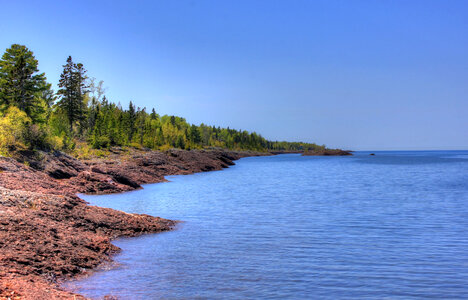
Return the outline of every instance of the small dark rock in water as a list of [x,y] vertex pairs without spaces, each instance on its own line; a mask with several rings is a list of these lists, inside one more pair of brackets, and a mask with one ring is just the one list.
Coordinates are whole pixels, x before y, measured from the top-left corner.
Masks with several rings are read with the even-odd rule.
[[369,155],[374,156],[375,156],[375,153],[372,153]]

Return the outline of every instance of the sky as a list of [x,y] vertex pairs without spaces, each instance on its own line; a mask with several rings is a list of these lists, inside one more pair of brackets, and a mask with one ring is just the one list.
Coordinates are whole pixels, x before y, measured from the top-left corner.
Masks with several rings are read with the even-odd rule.
[[221,1],[142,1],[22,1],[0,0],[0,52],[15,43],[26,45],[39,61],[39,68],[53,85],[57,84],[67,57],[71,55],[74,61],[83,63],[89,76],[104,81],[109,100],[127,106],[130,100],[140,107],[155,108],[158,113],[181,116],[191,123],[213,125],[258,132],[270,140],[302,141],[355,150],[381,150],[468,149],[468,1],[394,0],[359,0]]

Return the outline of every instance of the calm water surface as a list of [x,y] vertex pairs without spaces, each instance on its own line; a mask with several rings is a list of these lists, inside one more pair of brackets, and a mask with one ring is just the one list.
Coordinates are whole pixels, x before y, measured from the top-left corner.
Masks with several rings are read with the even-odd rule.
[[114,258],[119,265],[110,271],[99,271],[89,278],[66,285],[89,297],[99,298],[109,293],[125,299],[237,299],[241,298],[258,299],[311,299],[383,299],[434,298],[447,299],[468,298],[468,151],[419,152],[376,152],[376,157],[360,151],[354,157],[303,157],[295,154],[241,159],[236,166],[221,171],[168,177],[171,182],[144,186],[143,190],[116,195],[82,196],[94,205],[113,208],[132,213],[143,213],[185,221],[173,232],[116,240],[115,244],[124,250]]

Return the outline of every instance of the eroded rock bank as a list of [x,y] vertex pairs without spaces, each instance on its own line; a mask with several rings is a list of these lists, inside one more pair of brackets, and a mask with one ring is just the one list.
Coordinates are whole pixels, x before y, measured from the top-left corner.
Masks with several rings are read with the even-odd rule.
[[120,249],[111,244],[111,240],[120,236],[136,236],[141,234],[171,230],[177,222],[147,215],[130,214],[110,209],[91,206],[75,195],[79,193],[101,194],[128,191],[141,188],[141,184],[163,182],[166,175],[188,174],[205,171],[218,170],[234,164],[233,160],[248,156],[269,155],[264,153],[227,151],[219,150],[194,150],[190,151],[172,150],[165,152],[134,150],[126,150],[115,148],[108,157],[79,160],[62,153],[27,152],[19,153],[13,158],[0,157],[0,299],[83,299],[83,297],[61,289],[58,284],[61,280],[85,274],[103,262],[111,260],[111,255]]

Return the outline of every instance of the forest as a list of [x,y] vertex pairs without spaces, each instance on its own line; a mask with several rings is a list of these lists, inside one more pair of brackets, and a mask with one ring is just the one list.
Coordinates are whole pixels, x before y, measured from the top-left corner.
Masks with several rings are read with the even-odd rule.
[[275,141],[270,141],[256,133],[201,124],[197,125],[188,123],[183,117],[164,115],[159,115],[156,110],[137,107],[131,101],[126,109],[107,98],[103,82],[89,77],[83,64],[74,62],[71,56],[66,59],[58,85],[58,90],[54,91],[45,74],[39,71],[38,62],[32,51],[23,45],[13,44],[2,56],[0,63],[0,154],[5,155],[16,150],[42,150],[46,151],[57,150],[72,153],[78,149],[108,149],[115,146],[122,146],[160,150],[175,148],[185,149],[222,148],[238,150],[271,151],[296,151],[324,149],[326,147],[310,143]]

